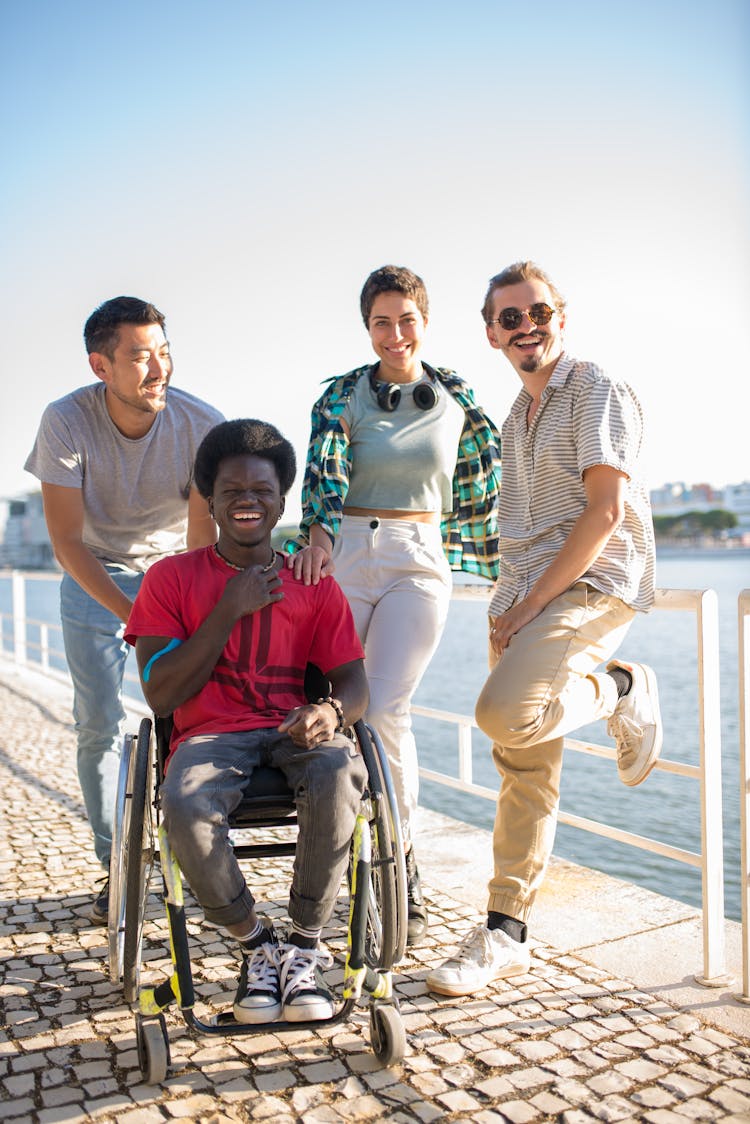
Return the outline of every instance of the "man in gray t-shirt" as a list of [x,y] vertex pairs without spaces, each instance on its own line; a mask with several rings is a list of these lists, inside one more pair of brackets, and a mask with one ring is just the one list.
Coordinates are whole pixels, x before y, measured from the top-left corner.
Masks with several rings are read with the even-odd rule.
[[[128,647],[123,640],[123,628],[146,568],[163,556],[213,543],[216,528],[192,480],[195,452],[204,435],[223,418],[217,410],[182,390],[168,389],[173,368],[162,314],[150,303],[131,297],[117,297],[102,304],[88,319],[83,333],[90,365],[99,382],[76,390],[47,406],[25,468],[41,481],[45,516],[55,556],[65,572],[61,584],[61,615],[66,656],[73,682],[79,778],[99,860],[108,871],[111,847],[111,830],[123,718],[122,683]],[[89,914],[95,923],[107,922],[108,885],[106,880]]]

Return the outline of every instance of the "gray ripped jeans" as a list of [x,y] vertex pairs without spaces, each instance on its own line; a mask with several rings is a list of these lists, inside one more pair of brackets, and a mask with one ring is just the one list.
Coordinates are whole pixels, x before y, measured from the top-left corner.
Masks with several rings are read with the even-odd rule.
[[320,929],[331,916],[347,862],[355,820],[367,778],[366,766],[354,743],[341,734],[335,734],[331,741],[309,750],[297,748],[289,737],[272,728],[192,737],[181,743],[169,762],[161,793],[161,806],[170,844],[181,868],[207,919],[221,926],[241,924],[250,914],[255,902],[237,862],[228,835],[228,817],[240,803],[255,767],[263,764],[281,768],[295,796],[299,830],[289,903],[290,918],[303,928]]

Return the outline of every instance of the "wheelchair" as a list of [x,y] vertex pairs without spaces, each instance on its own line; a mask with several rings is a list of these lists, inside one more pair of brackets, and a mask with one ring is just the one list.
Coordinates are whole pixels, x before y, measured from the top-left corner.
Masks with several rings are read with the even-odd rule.
[[[126,1001],[134,1007],[139,1062],[144,1080],[153,1085],[166,1079],[170,1064],[169,1038],[164,1013],[175,1001],[191,1034],[222,1035],[263,1033],[326,1027],[344,1021],[365,993],[369,996],[370,1043],[383,1066],[397,1064],[404,1058],[406,1037],[392,984],[392,969],[404,956],[407,926],[406,872],[399,816],[385,753],[377,733],[360,720],[352,728],[369,776],[352,838],[347,885],[349,891],[348,924],[340,1001],[330,1018],[313,1022],[240,1024],[230,1010],[202,1019],[195,1014],[196,998],[192,972],[181,874],[160,818],[159,791],[169,750],[171,718],[143,718],[137,734],[124,736],[114,817],[108,928],[109,971],[113,984],[122,981]],[[229,820],[236,857],[241,860],[294,854],[295,841],[282,832],[263,831],[264,841],[246,841],[247,829],[272,829],[296,824],[293,796],[280,769],[262,766],[255,770],[243,800]],[[152,875],[158,865],[161,874],[172,965],[171,975],[156,986],[140,986],[144,922]]]

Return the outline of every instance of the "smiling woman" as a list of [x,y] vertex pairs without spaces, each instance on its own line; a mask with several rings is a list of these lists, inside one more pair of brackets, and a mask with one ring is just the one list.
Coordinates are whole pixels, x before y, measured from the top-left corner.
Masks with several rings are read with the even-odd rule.
[[299,539],[290,544],[293,554],[286,564],[307,582],[315,584],[332,571],[346,593],[365,652],[370,697],[367,719],[380,733],[388,757],[406,841],[409,882],[408,942],[417,943],[428,927],[411,839],[418,798],[418,765],[409,704],[443,632],[451,591],[451,568],[496,577],[498,560],[494,508],[499,476],[499,437],[492,423],[475,404],[471,389],[451,370],[429,367],[420,357],[428,322],[428,296],[422,279],[404,267],[385,266],[369,275],[360,295],[360,309],[377,361],[335,379],[313,408],[312,433],[302,497],[303,515]]

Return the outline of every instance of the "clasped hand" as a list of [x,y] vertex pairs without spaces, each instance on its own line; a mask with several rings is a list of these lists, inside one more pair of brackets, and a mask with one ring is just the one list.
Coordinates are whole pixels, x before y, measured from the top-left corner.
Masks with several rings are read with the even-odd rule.
[[264,571],[261,565],[251,565],[230,579],[225,586],[222,599],[231,605],[236,619],[253,613],[268,605],[283,599],[282,582],[276,569]]
[[301,748],[310,749],[332,739],[337,729],[337,717],[332,707],[327,704],[307,704],[291,710],[287,716],[278,727],[279,732],[287,733],[295,745]]

